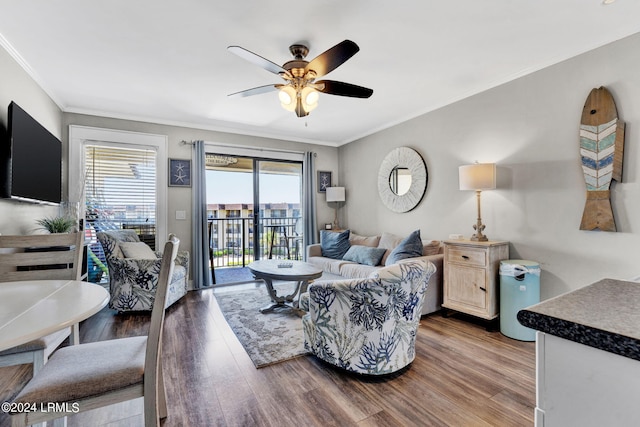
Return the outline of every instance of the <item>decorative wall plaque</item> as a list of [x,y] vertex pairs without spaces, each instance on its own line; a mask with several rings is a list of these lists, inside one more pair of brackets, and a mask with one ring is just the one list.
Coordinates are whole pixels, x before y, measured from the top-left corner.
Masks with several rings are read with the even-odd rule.
[[191,160],[185,159],[186,160],[178,159],[169,159],[169,186],[176,187],[191,187]]
[[620,183],[622,176],[625,125],[618,117],[614,99],[607,89],[601,87],[592,89],[586,101],[582,112],[580,130],[580,152],[587,193],[586,202],[580,226],[581,230],[617,231],[610,200],[610,187],[612,179]]

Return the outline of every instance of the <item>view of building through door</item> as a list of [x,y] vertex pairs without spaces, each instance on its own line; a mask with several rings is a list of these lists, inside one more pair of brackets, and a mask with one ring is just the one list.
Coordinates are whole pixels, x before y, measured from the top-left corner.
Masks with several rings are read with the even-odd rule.
[[84,145],[84,163],[86,172],[84,180],[85,196],[84,210],[85,232],[88,238],[87,245],[88,280],[96,283],[109,280],[103,248],[96,238],[96,233],[102,231],[124,229],[135,231],[139,239],[155,250],[156,246],[157,177],[157,155],[155,149],[149,148],[115,146],[112,144],[96,142]]
[[302,173],[302,162],[296,162],[223,155],[207,153],[206,158],[206,171],[208,234],[211,267],[213,272],[215,285],[249,281],[254,278],[246,267],[252,261],[263,258],[302,259],[302,219],[301,215]]

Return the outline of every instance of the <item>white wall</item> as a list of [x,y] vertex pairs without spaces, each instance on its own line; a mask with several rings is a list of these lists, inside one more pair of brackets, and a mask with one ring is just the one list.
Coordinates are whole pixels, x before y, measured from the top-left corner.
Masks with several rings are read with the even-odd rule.
[[[10,102],[14,101],[58,138],[62,138],[62,111],[42,89],[4,49],[0,46],[0,133],[1,137],[0,144],[5,143],[7,125],[8,106]],[[59,210],[55,207],[0,199],[0,234],[29,234],[38,228],[36,220],[45,217],[57,215]],[[66,145],[63,140],[63,152],[66,151]]]
[[[640,275],[640,188],[638,136],[640,132],[640,33],[414,119],[339,148],[340,168],[348,193],[346,204],[341,213],[344,223],[360,234],[372,234],[387,230],[403,236],[419,227],[424,238],[446,239],[451,233],[462,233],[469,238],[476,218],[475,192],[458,191],[458,166],[476,161],[498,163],[498,190],[482,193],[482,216],[489,239],[510,240],[510,258],[534,260],[542,264],[541,286],[543,299],[582,287],[605,277],[626,279]],[[583,106],[591,88],[607,86],[616,101],[619,117],[626,122],[626,130],[623,181],[612,185],[612,203],[618,232],[579,231],[586,193],[579,152],[578,128]],[[416,209],[406,214],[395,214],[384,206],[377,194],[377,170],[386,154],[397,146],[409,146],[421,153],[427,165],[429,178],[426,195]]]

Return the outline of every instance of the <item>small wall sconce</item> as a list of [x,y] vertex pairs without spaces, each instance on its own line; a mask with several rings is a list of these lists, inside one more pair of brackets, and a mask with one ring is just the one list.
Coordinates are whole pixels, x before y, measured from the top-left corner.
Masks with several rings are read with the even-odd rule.
[[488,238],[482,233],[486,226],[482,224],[481,215],[481,191],[488,190],[496,188],[496,168],[494,163],[478,163],[471,165],[459,166],[459,186],[460,190],[475,190],[477,197],[477,222],[473,227],[476,233],[469,239],[473,241],[488,241]]
[[335,211],[333,226],[334,229],[340,229],[338,221],[338,217],[337,212],[339,202],[345,202],[346,198],[345,187],[326,187],[326,199],[327,203],[335,203],[334,211]]

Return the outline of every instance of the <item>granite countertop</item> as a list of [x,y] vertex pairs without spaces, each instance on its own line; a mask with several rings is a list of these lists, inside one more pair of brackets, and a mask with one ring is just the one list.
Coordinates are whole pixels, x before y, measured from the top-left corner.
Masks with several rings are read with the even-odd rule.
[[553,298],[519,311],[517,318],[522,325],[566,339],[636,360],[640,360],[640,283],[610,279],[604,279],[588,286]]

